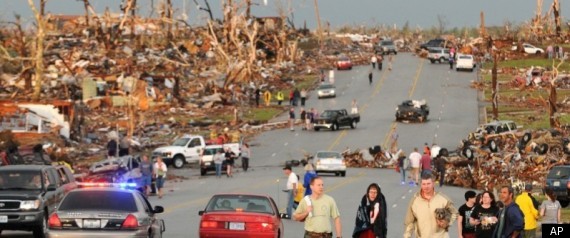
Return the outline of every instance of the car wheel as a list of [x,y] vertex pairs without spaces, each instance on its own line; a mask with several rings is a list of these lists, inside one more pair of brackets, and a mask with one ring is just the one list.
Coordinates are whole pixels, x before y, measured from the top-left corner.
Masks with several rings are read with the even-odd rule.
[[541,52],[537,50],[535,53],[536,55],[540,55],[541,53]]
[[467,147],[468,148],[464,148],[463,150],[463,154],[468,160],[472,160],[474,157],[474,155],[472,149]]
[[435,62],[435,60],[430,60],[430,61],[433,65]]
[[351,126],[350,124],[351,129],[355,129],[357,125],[356,121],[354,120],[351,122]]
[[558,200],[560,204],[563,208],[565,208],[569,205],[570,201],[560,200]]
[[393,53],[396,55],[399,53],[395,52]]
[[344,177],[346,176],[346,171],[342,171],[344,172],[341,172],[341,176]]
[[184,157],[181,155],[176,155],[173,159],[173,164],[174,168],[177,168],[178,169],[183,167],[184,165]]
[[498,151],[498,147],[495,141],[494,140],[490,140],[488,143],[489,149],[490,147],[491,152],[496,152]]
[[440,63],[445,62],[445,58],[444,57],[440,57],[438,61]]
[[205,169],[201,169],[200,171],[200,175],[203,176],[205,176],[207,174],[207,170]]
[[314,129],[315,131],[319,131],[321,129],[319,127],[315,127]]
[[549,148],[549,147],[546,143],[542,143],[544,144],[541,144],[536,147],[535,148],[535,152],[539,154],[539,155],[543,155],[547,153]]
[[336,67],[338,68],[336,69],[340,71],[342,69],[340,67]]
[[338,125],[335,123],[333,123],[331,127],[331,130],[334,131],[338,129]]
[[532,137],[531,133],[527,132],[528,133],[525,133],[521,139],[521,143],[526,146],[531,139]]
[[347,69],[352,70],[352,66]]
[[47,234],[48,229],[47,228],[47,215],[44,215],[44,218],[41,225],[33,230],[33,234],[34,238],[45,238]]

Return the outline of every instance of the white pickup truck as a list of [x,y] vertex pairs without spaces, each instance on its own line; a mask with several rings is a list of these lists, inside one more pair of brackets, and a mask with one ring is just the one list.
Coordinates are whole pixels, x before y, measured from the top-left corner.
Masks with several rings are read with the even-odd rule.
[[[208,171],[215,171],[215,165],[213,161],[214,156],[218,150],[225,150],[225,148],[229,147],[232,152],[235,153],[236,157],[240,155],[241,150],[240,145],[239,143],[228,143],[230,144],[216,145],[210,145],[206,146],[201,154],[200,161],[200,169],[201,167],[200,173],[202,176],[206,175]],[[225,168],[226,160],[224,160],[222,168]]]
[[[199,163],[200,161],[201,153],[207,145],[202,135],[185,135],[178,138],[169,146],[160,147],[154,150],[152,154],[156,157],[161,157],[167,165],[173,165],[174,168],[182,168],[185,164],[190,163]],[[232,143],[228,144],[224,144],[224,146],[227,146],[239,148],[239,143]]]

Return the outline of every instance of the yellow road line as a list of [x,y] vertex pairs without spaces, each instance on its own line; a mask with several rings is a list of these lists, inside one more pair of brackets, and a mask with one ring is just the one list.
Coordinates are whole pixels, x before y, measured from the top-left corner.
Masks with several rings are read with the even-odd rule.
[[367,174],[364,172],[360,172],[357,176],[352,178],[343,180],[343,182],[337,184],[327,189],[325,189],[325,192],[330,192],[335,190],[343,186],[353,182],[362,178],[362,177]]
[[386,149],[388,145],[388,141],[389,141],[391,135],[396,128],[397,127],[397,123],[395,121],[391,123],[390,128],[391,128],[385,136],[384,140],[382,144],[382,148]]
[[412,83],[412,87],[409,92],[409,98],[411,99],[412,96],[415,91],[416,86],[419,79],[420,74],[422,70],[424,61],[426,61],[422,58],[421,57],[420,62],[418,69],[417,69],[413,84]]
[[345,136],[346,136],[347,132],[347,130],[343,130],[328,148],[327,150],[331,150],[336,146],[337,146],[341,139]]

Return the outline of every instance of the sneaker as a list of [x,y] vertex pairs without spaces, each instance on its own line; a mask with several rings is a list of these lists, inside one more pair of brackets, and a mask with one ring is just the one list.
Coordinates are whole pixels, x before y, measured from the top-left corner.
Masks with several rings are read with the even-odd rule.
[[405,181],[401,181],[401,185],[405,185],[406,184]]

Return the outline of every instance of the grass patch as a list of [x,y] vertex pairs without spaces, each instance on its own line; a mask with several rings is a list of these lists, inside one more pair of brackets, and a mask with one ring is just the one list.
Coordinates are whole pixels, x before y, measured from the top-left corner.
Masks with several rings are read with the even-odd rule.
[[[561,61],[544,58],[543,56],[537,57],[539,56],[532,56],[527,58],[512,60],[502,61],[498,62],[498,67],[501,68],[505,67],[520,68],[528,68],[532,66],[538,66],[546,68],[552,68],[554,63],[555,66]],[[561,65],[559,69],[561,71],[570,71],[570,64],[566,62]],[[483,63],[483,69],[492,69],[494,63],[490,62]]]
[[269,107],[265,108],[252,108],[248,109],[245,113],[244,111],[242,119],[247,121],[249,120],[266,122],[282,112],[283,112],[284,109],[279,107]]

